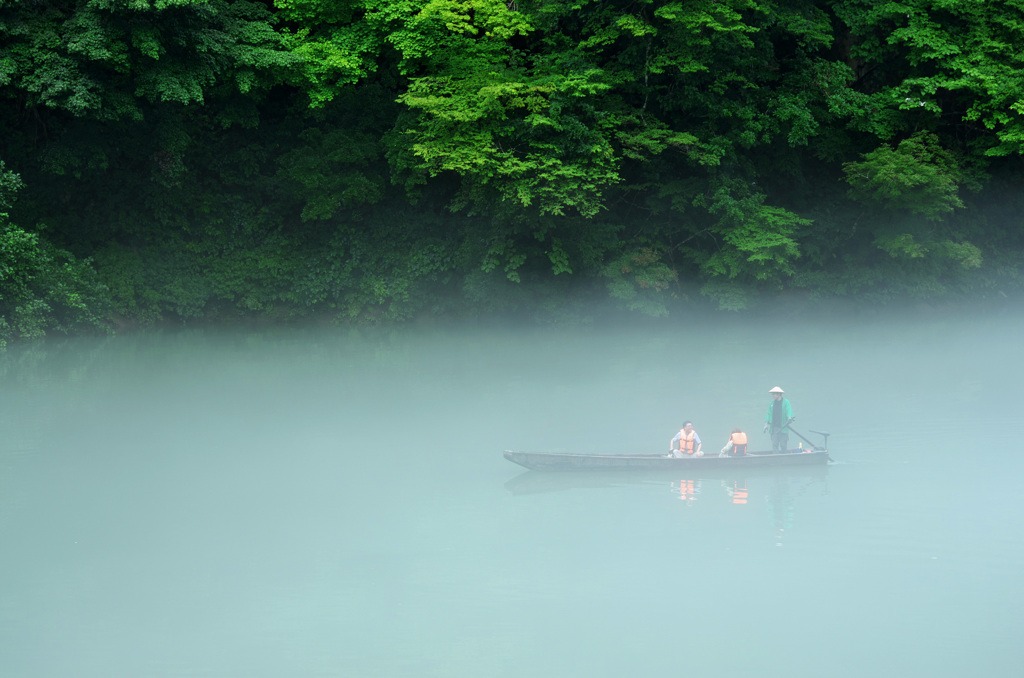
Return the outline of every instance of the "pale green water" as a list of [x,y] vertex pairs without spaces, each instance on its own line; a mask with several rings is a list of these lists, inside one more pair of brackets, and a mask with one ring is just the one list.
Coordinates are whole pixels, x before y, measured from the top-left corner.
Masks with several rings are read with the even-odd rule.
[[[737,321],[638,330],[406,330],[390,333],[300,332],[218,335],[200,332],[55,343],[8,350],[0,363],[0,676],[21,678],[409,676],[483,677],[667,675],[793,677],[1014,675],[1019,666],[1018,611],[1024,599],[1024,513],[1019,495],[1024,366],[1018,346],[1024,320],[1005,316],[934,316],[744,327]],[[700,478],[535,474],[504,461],[501,450],[660,452],[685,418],[693,420],[708,449],[720,448],[732,426],[743,426],[759,446],[768,388],[778,383],[791,395],[799,431],[828,430],[835,464],[822,473]],[[736,482],[750,493],[746,504],[732,503]],[[693,481],[695,495],[679,494],[683,480]]]

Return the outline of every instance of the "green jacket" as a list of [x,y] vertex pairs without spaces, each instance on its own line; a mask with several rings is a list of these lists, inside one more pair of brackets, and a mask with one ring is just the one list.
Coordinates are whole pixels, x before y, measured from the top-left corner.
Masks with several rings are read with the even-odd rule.
[[[783,416],[783,422],[780,423],[788,422],[793,417],[792,408],[789,400],[784,397],[781,401]],[[772,417],[775,402],[774,398],[769,404],[765,420],[769,425],[773,424]],[[782,431],[789,431],[788,426],[781,428]]]

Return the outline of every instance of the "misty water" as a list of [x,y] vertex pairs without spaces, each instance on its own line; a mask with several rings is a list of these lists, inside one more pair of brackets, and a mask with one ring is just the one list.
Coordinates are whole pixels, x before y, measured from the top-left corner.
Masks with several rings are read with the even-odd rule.
[[[996,310],[760,319],[729,316],[658,324],[537,327],[185,331],[11,346],[0,358],[0,675],[22,678],[255,677],[721,676],[810,677],[1013,675],[1020,667],[1019,610],[1024,600],[1024,509],[1016,485],[1024,476],[1021,451],[1024,313]],[[502,450],[659,453],[688,418],[710,450],[718,451],[736,425],[750,432],[755,449],[769,446],[760,426],[776,384],[792,399],[798,432],[827,431],[833,464],[819,471],[716,475],[536,473],[503,460]]]

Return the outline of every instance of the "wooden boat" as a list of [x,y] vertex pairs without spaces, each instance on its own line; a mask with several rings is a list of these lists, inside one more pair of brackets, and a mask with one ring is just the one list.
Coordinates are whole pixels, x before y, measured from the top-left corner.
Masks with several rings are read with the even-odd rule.
[[539,471],[653,470],[690,472],[713,469],[720,470],[726,469],[737,470],[779,467],[825,465],[829,460],[828,451],[823,448],[797,449],[784,453],[754,452],[743,455],[719,456],[715,454],[700,456],[674,457],[665,455],[645,454],[634,455],[624,454],[597,454],[541,453],[506,450],[503,454],[505,458],[528,469]]

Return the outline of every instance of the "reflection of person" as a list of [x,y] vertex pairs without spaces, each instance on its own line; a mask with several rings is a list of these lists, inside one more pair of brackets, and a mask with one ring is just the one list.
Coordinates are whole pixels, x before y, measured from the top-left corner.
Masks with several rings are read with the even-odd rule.
[[740,428],[736,428],[732,432],[728,441],[720,452],[719,456],[725,456],[731,453],[739,455],[745,455],[747,451],[747,436]]
[[769,406],[765,419],[764,432],[771,433],[773,452],[778,453],[788,451],[788,436],[789,432],[788,425],[793,418],[792,408],[789,400],[784,397],[784,391],[776,385],[768,392],[772,394],[773,399]]
[[701,448],[702,443],[699,435],[694,431],[692,422],[686,421],[683,428],[674,436],[670,442],[670,452],[673,456],[680,457],[691,455],[699,457],[704,455]]
[[768,495],[768,500],[775,532],[776,546],[783,546],[782,542],[787,530],[791,530],[794,523],[796,490],[801,490],[806,488],[795,487],[795,483],[789,478],[782,476],[776,476],[772,484],[772,488]]
[[[732,504],[741,505],[748,503],[749,492],[747,487],[746,480],[737,480],[732,483],[731,488],[726,485],[726,490],[730,497]],[[725,481],[723,481],[723,485],[725,485]]]
[[701,480],[688,480],[684,479],[679,482],[679,488],[680,500],[684,501],[688,505],[693,505],[697,498],[696,495],[701,493]]

